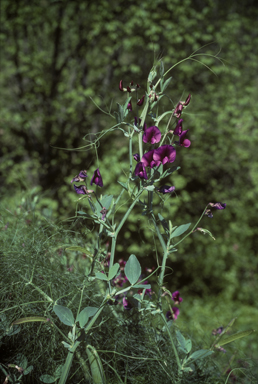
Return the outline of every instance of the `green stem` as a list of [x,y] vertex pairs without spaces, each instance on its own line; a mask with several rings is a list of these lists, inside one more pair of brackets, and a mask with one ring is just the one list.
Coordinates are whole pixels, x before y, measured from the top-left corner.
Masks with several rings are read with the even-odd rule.
[[118,234],[122,227],[124,223],[128,217],[133,208],[138,201],[141,194],[142,194],[143,190],[144,189],[140,189],[140,190],[136,196],[134,200],[128,210],[119,224],[119,225],[116,230],[115,233],[115,238],[117,238]]
[[170,330],[168,326],[167,321],[162,311],[160,314],[160,315],[164,323],[169,336],[170,341],[175,355],[176,360],[178,367],[179,372],[181,371],[181,367],[182,367],[177,351],[177,350],[174,343]]
[[59,384],[65,384],[67,380],[72,363],[73,357],[74,357],[74,353],[76,349],[80,343],[81,342],[76,341],[74,345],[70,351],[68,352],[67,356],[66,361],[62,370],[62,373],[59,382]]

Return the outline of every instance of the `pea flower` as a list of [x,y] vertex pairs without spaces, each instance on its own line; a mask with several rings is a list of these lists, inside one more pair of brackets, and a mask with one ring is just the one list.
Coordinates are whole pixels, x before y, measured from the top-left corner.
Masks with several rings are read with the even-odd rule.
[[127,297],[124,297],[123,300],[123,305],[126,310],[131,310],[133,307],[131,303],[125,298]]
[[183,300],[180,296],[180,295],[179,291],[176,291],[172,293],[172,299],[175,303],[176,305],[181,304],[179,303],[183,301]]
[[191,99],[191,94],[189,94],[185,102],[180,101],[177,105],[174,111],[174,116],[176,116],[176,118],[180,118],[181,116],[181,115],[183,108],[189,104]]
[[[223,203],[220,202],[216,203],[209,203],[210,206],[218,210],[222,210],[226,208],[226,203]],[[213,218],[213,215],[210,209],[206,209],[206,210],[204,214],[205,216],[206,214],[209,218]]]
[[78,194],[82,194],[84,195],[88,194],[87,195],[94,192],[93,190],[88,190],[86,186],[84,185],[82,185],[78,186],[74,185],[75,192]]
[[182,135],[182,129],[183,131],[182,127],[183,119],[179,119],[181,120],[178,120],[178,122],[173,133],[175,135],[180,136],[181,133]]
[[187,130],[183,131],[180,135],[179,133],[179,142],[174,142],[177,144],[181,146],[188,147],[190,147],[191,143],[191,141],[185,138],[186,135],[189,130]]
[[171,145],[163,145],[161,146],[155,150],[154,149],[153,159],[157,162],[162,162],[163,166],[166,163],[171,163],[175,161],[176,156],[176,152],[175,148]]
[[143,162],[140,162],[136,165],[135,170],[135,175],[142,179],[146,179],[146,180],[148,179],[146,170],[144,165]]
[[172,312],[170,311],[169,310],[166,314],[167,319],[170,320],[176,320],[180,312],[178,308],[176,307],[172,307]]
[[103,187],[103,183],[102,178],[100,173],[99,168],[95,170],[90,184],[92,185],[93,183],[100,187]]
[[139,162],[140,160],[140,155],[137,153],[133,155],[135,161]]
[[159,142],[161,138],[161,133],[157,126],[152,126],[148,128],[147,128],[144,133],[143,136],[143,142],[148,143],[154,144]]
[[132,105],[131,101],[130,101],[127,106],[127,109],[130,111],[132,111]]
[[138,106],[142,106],[144,101],[145,95],[140,99],[138,100],[137,104]]
[[155,150],[154,149],[150,151],[149,151],[142,156],[141,162],[143,163],[144,167],[148,167],[153,168],[154,166],[158,166],[160,163],[160,161],[158,161],[154,160],[154,154]]
[[[134,119],[135,123],[135,125],[138,129],[139,128],[141,124],[141,120],[139,117],[139,122],[138,124],[138,120],[136,116]],[[144,132],[147,128],[147,124],[145,122],[143,126],[143,130]]]
[[103,220],[103,222],[105,218],[107,213],[107,210],[104,206],[100,212],[102,215],[101,220]]
[[89,176],[87,176],[87,171],[85,170],[81,170],[83,171],[80,171],[79,175],[76,175],[71,181],[71,183],[76,182],[80,182],[85,181],[85,178]]
[[168,193],[172,193],[175,189],[175,188],[176,187],[172,186],[165,185],[157,189],[157,191],[164,194]]

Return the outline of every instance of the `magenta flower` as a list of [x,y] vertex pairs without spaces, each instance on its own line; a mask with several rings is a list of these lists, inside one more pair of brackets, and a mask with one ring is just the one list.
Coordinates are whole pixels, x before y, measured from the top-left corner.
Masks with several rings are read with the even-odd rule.
[[171,311],[168,311],[166,314],[167,319],[170,320],[176,320],[180,312],[178,308],[176,307],[172,307],[172,314]]
[[147,128],[144,133],[143,136],[143,142],[148,143],[154,144],[159,142],[161,138],[161,133],[157,126],[152,126],[148,128]]
[[123,300],[123,305],[126,310],[131,310],[133,307],[131,303],[125,298],[127,297],[124,297]]
[[168,193],[172,193],[175,189],[175,187],[173,186],[169,186],[165,185],[157,189],[157,191],[164,194]]
[[171,145],[163,145],[161,146],[155,150],[154,149],[153,159],[157,162],[162,162],[163,166],[166,163],[171,163],[175,161],[176,156],[176,152],[175,148]]
[[183,301],[183,300],[180,296],[180,295],[179,291],[176,291],[172,293],[172,299],[175,303],[176,305],[181,304],[179,303]]
[[178,120],[178,122],[173,133],[175,134],[173,135],[177,135],[180,136],[182,133],[182,125],[183,119],[179,119],[181,120]]
[[137,153],[133,155],[134,159],[138,162],[140,161],[140,157],[138,153]]
[[127,106],[127,109],[130,111],[132,111],[132,104],[130,101]]
[[90,184],[92,185],[93,183],[100,187],[103,187],[103,183],[102,178],[100,173],[99,168],[95,170]]
[[144,165],[143,162],[140,162],[136,165],[135,170],[135,175],[142,179],[146,179],[146,180],[148,179],[146,170]]
[[186,130],[182,132],[179,136],[179,142],[174,142],[177,144],[181,146],[188,147],[190,147],[191,143],[191,141],[185,138],[186,135],[189,130]]
[[174,116],[177,116],[175,117],[180,118],[183,108],[189,104],[191,99],[191,94],[189,94],[185,102],[180,101],[177,105],[174,111]]
[[156,150],[152,149],[154,150],[149,151],[143,155],[141,161],[145,167],[148,167],[153,168],[154,166],[158,166],[160,163],[160,161],[158,161],[154,160],[154,153]]
[[100,212],[102,215],[101,220],[103,220],[103,222],[105,218],[107,213],[107,210],[104,206]]

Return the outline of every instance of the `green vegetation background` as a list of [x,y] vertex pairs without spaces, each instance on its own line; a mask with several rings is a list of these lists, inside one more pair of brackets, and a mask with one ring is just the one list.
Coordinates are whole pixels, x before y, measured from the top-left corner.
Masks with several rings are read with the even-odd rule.
[[[188,130],[192,146],[177,151],[177,163],[182,169],[167,182],[176,187],[177,196],[169,197],[169,209],[161,213],[175,225],[196,221],[207,203],[220,201],[227,204],[226,211],[216,211],[213,219],[205,218],[200,226],[212,231],[216,241],[197,233],[184,243],[170,261],[174,272],[168,278],[168,289],[179,289],[184,298],[181,321],[187,323],[191,320],[206,328],[218,326],[237,315],[241,329],[255,327],[257,316],[258,240],[257,235],[258,183],[257,120],[258,81],[257,66],[258,44],[258,7],[255,1],[246,2],[203,0],[110,1],[51,1],[1,0],[0,138],[1,142],[0,152],[1,218],[3,229],[6,224],[3,211],[19,202],[21,192],[37,191],[41,196],[37,207],[43,215],[60,220],[74,215],[76,197],[69,181],[82,169],[87,169],[89,174],[99,166],[103,177],[105,193],[117,194],[119,190],[118,180],[122,181],[127,170],[127,139],[120,133],[111,133],[105,136],[97,149],[98,163],[95,149],[76,151],[69,150],[87,145],[96,133],[113,126],[113,121],[98,110],[90,97],[106,111],[113,99],[113,111],[123,95],[118,90],[119,81],[140,83],[144,92],[146,78],[155,58],[163,57],[165,68],[187,57],[194,51],[207,44],[200,52],[214,54],[221,50],[219,56],[225,60],[225,67],[213,59],[200,57],[201,61],[212,68],[216,75],[195,61],[187,62],[177,67],[172,74],[173,78],[168,92],[174,104],[192,93],[192,101],[184,116],[184,128]],[[142,259],[142,265],[151,267],[156,264],[151,231],[145,231],[144,219],[139,215],[131,215],[127,227],[121,234],[117,257],[127,259],[132,252]],[[257,355],[257,346],[252,339],[246,342],[251,354]]]

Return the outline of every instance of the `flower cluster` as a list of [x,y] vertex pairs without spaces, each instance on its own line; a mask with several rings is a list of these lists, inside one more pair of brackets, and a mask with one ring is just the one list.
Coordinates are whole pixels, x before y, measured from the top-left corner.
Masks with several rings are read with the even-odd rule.
[[[169,320],[176,320],[180,312],[179,308],[175,307],[170,308],[170,309],[166,314],[166,318]],[[176,291],[172,293],[172,297],[171,298],[177,306],[178,305],[184,300],[180,297],[180,292],[178,291]]]
[[[209,203],[208,205],[218,210],[224,210],[226,207],[226,203],[223,203],[220,202],[216,203]],[[209,217],[209,218],[213,218],[213,215],[210,209],[206,209],[205,213],[203,213]]]
[[[90,185],[94,184],[93,183],[100,187],[103,187],[103,183],[101,174],[100,173],[99,169],[96,169],[93,174],[92,178],[91,179]],[[78,186],[74,184],[74,188],[76,193],[79,194],[87,195],[92,193],[95,191],[87,189],[87,187],[86,185],[82,185]],[[83,170],[71,180],[71,183],[78,182],[83,182],[83,180],[86,184],[86,177],[88,177],[87,172],[86,170]],[[103,211],[103,215],[105,214]]]

